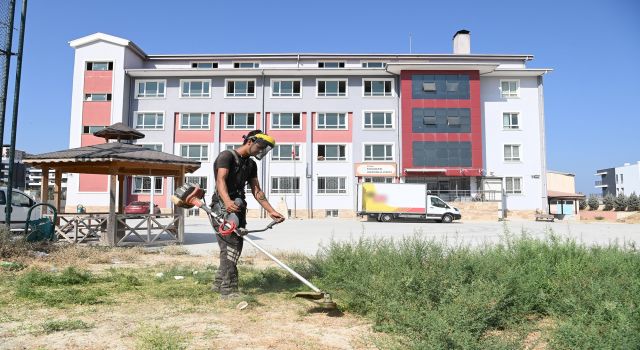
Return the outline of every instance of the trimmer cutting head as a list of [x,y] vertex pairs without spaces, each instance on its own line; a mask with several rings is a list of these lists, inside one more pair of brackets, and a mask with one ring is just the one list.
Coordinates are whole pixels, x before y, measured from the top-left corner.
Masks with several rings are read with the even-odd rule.
[[337,305],[331,298],[330,293],[320,292],[298,292],[293,296],[300,298],[312,301],[318,305],[325,310],[337,310]]

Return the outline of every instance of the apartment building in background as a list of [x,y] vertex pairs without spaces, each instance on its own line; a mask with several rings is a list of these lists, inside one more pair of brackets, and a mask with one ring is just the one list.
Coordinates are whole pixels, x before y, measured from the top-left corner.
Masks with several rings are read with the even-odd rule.
[[[243,135],[254,129],[261,129],[276,138],[277,145],[268,158],[259,164],[259,179],[272,204],[282,202],[299,217],[353,216],[357,183],[366,181],[426,183],[429,189],[449,200],[481,196],[485,190],[497,188],[504,208],[513,211],[530,211],[547,208],[544,130],[543,77],[550,69],[526,68],[532,55],[470,54],[470,32],[462,30],[455,34],[452,54],[148,54],[130,40],[98,33],[71,41],[70,45],[75,51],[69,147],[73,148],[105,142],[91,133],[117,122],[122,122],[145,134],[139,145],[201,161],[202,167],[187,177],[187,181],[197,182],[210,193],[214,190],[213,163],[218,153],[241,143]],[[67,207],[107,205],[109,190],[106,175],[70,174],[68,180]],[[125,201],[148,200],[152,178],[134,177],[127,180]],[[154,200],[162,207],[170,207],[172,179],[156,178]],[[257,210],[258,204],[249,197],[249,210]]]
[[595,176],[597,176],[601,179],[595,181],[595,187],[601,190],[601,194],[603,197],[610,194],[611,195],[616,196],[620,194],[629,195],[634,192],[638,195],[640,195],[640,161],[633,163],[626,163],[622,166],[597,170]]

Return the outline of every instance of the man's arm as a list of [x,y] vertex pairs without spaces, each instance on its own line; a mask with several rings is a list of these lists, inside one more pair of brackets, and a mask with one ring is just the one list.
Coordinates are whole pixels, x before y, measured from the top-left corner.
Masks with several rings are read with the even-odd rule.
[[271,218],[280,222],[284,221],[284,217],[273,208],[268,201],[265,194],[261,189],[257,178],[250,178],[249,182],[252,193],[254,197],[258,202],[267,212]]
[[228,193],[228,189],[226,184],[226,180],[229,173],[229,169],[225,168],[219,168],[217,172],[216,183],[216,187],[218,196],[220,197],[224,204],[226,208],[227,212],[238,212],[240,209],[231,199]]

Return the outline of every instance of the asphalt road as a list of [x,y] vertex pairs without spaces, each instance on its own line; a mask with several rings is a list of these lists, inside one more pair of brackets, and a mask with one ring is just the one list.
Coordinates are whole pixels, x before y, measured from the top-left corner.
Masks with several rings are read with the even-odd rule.
[[[563,237],[568,237],[589,245],[606,245],[612,243],[622,244],[640,241],[640,224],[632,224],[566,221],[546,222],[524,221],[496,222],[456,222],[449,224],[409,221],[385,223],[375,222],[363,222],[353,219],[332,219],[288,220],[268,231],[248,236],[271,253],[296,252],[311,255],[316,253],[323,245],[327,245],[331,240],[340,241],[357,240],[361,237],[390,238],[398,238],[415,235],[428,239],[445,242],[450,245],[478,245],[498,242],[505,237],[505,232],[512,234],[526,233],[531,236],[543,238],[552,232]],[[207,219],[195,218],[187,218],[185,229],[185,246],[192,254],[199,255],[217,254],[218,248],[213,231]],[[249,219],[248,229],[259,229],[267,225],[270,221],[262,219]],[[257,254],[250,245],[245,243],[244,254]]]

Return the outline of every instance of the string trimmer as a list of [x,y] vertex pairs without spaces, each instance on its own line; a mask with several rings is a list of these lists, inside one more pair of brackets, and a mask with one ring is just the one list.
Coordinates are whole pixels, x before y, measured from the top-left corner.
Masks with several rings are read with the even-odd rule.
[[337,309],[336,303],[332,301],[330,294],[322,291],[310,282],[256,243],[246,235],[252,233],[263,232],[274,227],[278,222],[274,221],[267,225],[264,229],[256,230],[249,230],[237,227],[235,222],[226,221],[222,216],[212,211],[203,200],[204,196],[204,191],[196,184],[187,183],[178,188],[174,193],[171,200],[177,207],[186,208],[191,208],[196,207],[205,211],[208,216],[213,228],[219,233],[224,236],[232,234],[237,235],[263,253],[296,278],[314,291],[312,292],[298,292],[293,296],[313,301],[324,309],[330,310]]

